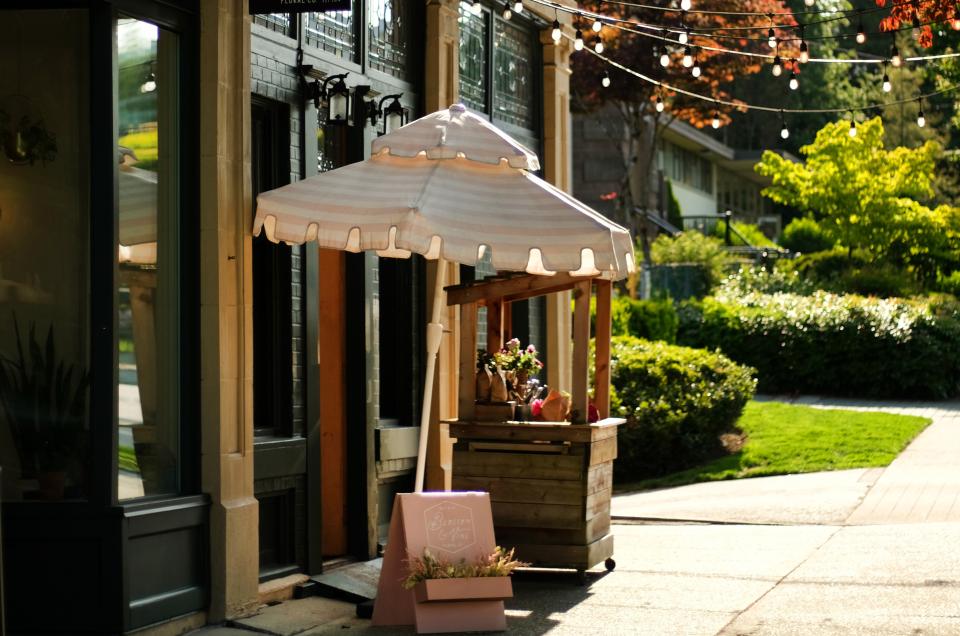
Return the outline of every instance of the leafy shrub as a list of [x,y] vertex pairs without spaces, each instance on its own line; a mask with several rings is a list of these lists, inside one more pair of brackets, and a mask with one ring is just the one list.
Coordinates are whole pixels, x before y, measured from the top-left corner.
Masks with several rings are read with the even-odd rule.
[[947,276],[941,276],[936,287],[942,292],[950,294],[956,297],[960,297],[960,271],[955,271]]
[[822,284],[836,281],[852,268],[863,267],[868,262],[860,252],[851,252],[844,248],[837,247],[826,251],[805,254],[794,260],[796,271],[806,279]]
[[834,242],[814,219],[807,217],[801,217],[793,220],[784,227],[779,241],[781,246],[792,251],[806,254],[831,250],[834,246]]
[[650,340],[659,340],[671,343],[676,341],[678,322],[676,310],[672,301],[668,299],[637,300],[626,297],[619,297],[614,300],[612,335],[630,335]]
[[[730,225],[735,232],[731,232],[731,245],[748,245],[758,247],[775,247],[776,245],[771,239],[764,234],[756,224],[753,224],[733,221]],[[723,221],[719,221],[713,226],[712,235],[722,241],[725,241],[726,231],[726,223]]]
[[753,265],[740,267],[736,272],[727,276],[715,291],[719,294],[742,294],[750,292],[770,293],[785,292],[806,295],[816,292],[816,286],[811,282],[800,276],[796,270],[791,268],[792,263],[788,261],[778,261],[777,265],[772,267]]
[[[674,303],[668,298],[661,299],[639,300],[624,296],[617,296],[612,299],[611,308],[612,336],[631,335],[650,340],[660,340],[672,343],[676,341],[678,318]],[[591,316],[591,337],[595,336],[596,299],[592,297],[590,306]]]
[[870,262],[863,251],[850,251],[840,248],[835,248],[829,251],[806,254],[794,260],[795,270],[805,279],[820,289],[839,293],[880,296],[885,297],[906,297],[918,293],[920,287],[915,278],[902,268],[883,262]]
[[708,286],[712,287],[721,281],[725,274],[726,270],[733,262],[733,258],[724,250],[722,242],[717,238],[705,236],[695,231],[680,232],[674,237],[663,235],[658,236],[651,246],[651,258],[654,264],[699,264],[703,266],[706,273]]
[[666,180],[666,187],[667,213],[667,220],[678,229],[683,229],[683,220],[682,213],[679,202],[674,193],[670,180]]
[[853,294],[878,296],[886,298],[891,297],[906,297],[918,293],[919,286],[916,280],[907,272],[891,265],[881,264],[873,264],[858,268],[853,268],[842,274],[832,287],[835,291]]
[[758,368],[760,390],[767,392],[803,392],[864,397],[945,398],[956,395],[960,386],[960,321],[953,315],[934,315],[929,304],[913,301],[843,296],[820,291],[806,297],[793,294],[732,293],[729,289],[726,294],[706,298],[701,302],[689,301],[679,308],[680,326],[677,341],[688,346],[718,348],[734,360]]
[[617,480],[632,480],[660,475],[694,465],[723,451],[718,436],[732,429],[744,406],[754,393],[756,382],[752,377],[753,369],[739,365],[717,353],[623,336],[614,338],[612,344],[611,381],[620,402],[619,412],[629,421],[618,432],[618,458],[615,467]]

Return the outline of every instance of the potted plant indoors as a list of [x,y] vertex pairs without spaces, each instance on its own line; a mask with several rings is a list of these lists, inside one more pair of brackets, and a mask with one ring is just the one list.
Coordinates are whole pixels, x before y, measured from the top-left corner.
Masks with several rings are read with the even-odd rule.
[[44,499],[62,499],[64,495],[67,470],[74,459],[83,456],[83,444],[85,440],[84,416],[89,375],[77,365],[68,363],[58,357],[52,325],[42,347],[36,336],[35,326],[31,326],[27,342],[23,341],[17,321],[14,316],[14,331],[16,339],[16,355],[13,359],[0,355],[0,411],[10,426],[20,459],[22,476],[38,478],[39,496]]

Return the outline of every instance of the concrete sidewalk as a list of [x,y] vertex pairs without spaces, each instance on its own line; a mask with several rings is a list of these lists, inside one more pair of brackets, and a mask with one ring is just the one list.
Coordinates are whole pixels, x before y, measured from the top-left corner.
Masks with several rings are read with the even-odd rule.
[[[853,470],[710,483],[614,497],[613,512],[622,519],[614,526],[616,571],[591,571],[589,586],[576,586],[572,573],[519,572],[514,579],[514,597],[506,603],[509,634],[692,635],[715,636],[837,634],[960,634],[960,550],[960,479],[960,403],[890,403],[804,398],[794,402],[824,407],[885,411],[930,417],[934,422],[886,469]],[[194,633],[204,636],[305,636],[330,633],[413,634],[410,628],[373,628],[368,621],[355,618],[353,605],[319,597],[262,607],[256,616]],[[626,521],[627,517],[702,520],[709,523]]]
[[887,468],[838,471],[704,483],[668,489],[614,496],[612,512],[616,517],[693,520],[732,523],[831,524],[919,523],[960,521],[960,402],[886,402],[810,397],[793,400],[760,396],[761,401],[785,401],[817,407],[878,411],[927,417],[933,421]]
[[[891,635],[960,633],[960,553],[949,548],[960,544],[960,524],[923,524],[880,526],[615,525],[617,570],[590,572],[590,585],[579,587],[571,573],[518,573],[514,580],[514,597],[507,602],[508,634],[561,636],[576,634],[605,636],[839,634]],[[257,617],[241,621],[234,627],[208,628],[197,633],[203,636],[252,636],[256,633],[289,636],[305,636],[335,633],[414,634],[411,628],[373,628],[368,621],[354,618],[352,605],[313,597],[264,608]]]

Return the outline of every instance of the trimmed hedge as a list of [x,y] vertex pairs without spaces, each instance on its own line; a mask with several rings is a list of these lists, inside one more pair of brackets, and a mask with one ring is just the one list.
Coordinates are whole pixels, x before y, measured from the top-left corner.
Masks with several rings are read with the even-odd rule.
[[621,336],[612,339],[611,379],[621,415],[629,421],[618,430],[618,458],[614,466],[618,481],[630,481],[664,474],[689,467],[724,452],[718,436],[732,430],[746,403],[754,394],[756,384],[752,369],[735,363],[718,353]]
[[717,348],[736,361],[758,368],[760,391],[778,393],[815,393],[861,397],[935,399],[954,397],[960,389],[960,323],[955,314],[934,315],[929,304],[912,301],[869,298],[818,292],[811,295],[746,293],[741,295],[707,297],[702,301],[688,301],[679,309],[680,325],[677,341],[688,346]]
[[[636,300],[625,296],[617,296],[612,299],[611,310],[612,336],[631,335],[650,340],[660,340],[675,343],[679,321],[674,303],[669,299]],[[595,336],[596,298],[591,298],[591,337]]]

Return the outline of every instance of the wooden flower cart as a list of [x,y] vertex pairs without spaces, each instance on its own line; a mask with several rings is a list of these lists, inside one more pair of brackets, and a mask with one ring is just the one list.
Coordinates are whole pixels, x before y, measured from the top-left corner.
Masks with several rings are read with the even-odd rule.
[[[586,570],[602,562],[608,570],[613,570],[613,536],[610,532],[610,506],[613,462],[617,452],[617,428],[625,420],[609,417],[611,324],[610,319],[611,281],[598,277],[576,277],[559,273],[551,277],[522,274],[494,277],[446,288],[448,305],[460,305],[459,418],[449,422],[450,435],[455,439],[452,483],[454,491],[471,490],[490,492],[497,543],[516,548],[516,557],[537,567],[575,569],[583,583]],[[477,310],[486,306],[488,351],[497,351],[510,336],[510,303],[564,290],[573,290],[574,303],[571,422],[517,422],[494,417],[497,411],[476,403]],[[600,416],[597,422],[588,424],[589,386],[590,297],[595,285],[597,301],[596,320],[595,406]]]

